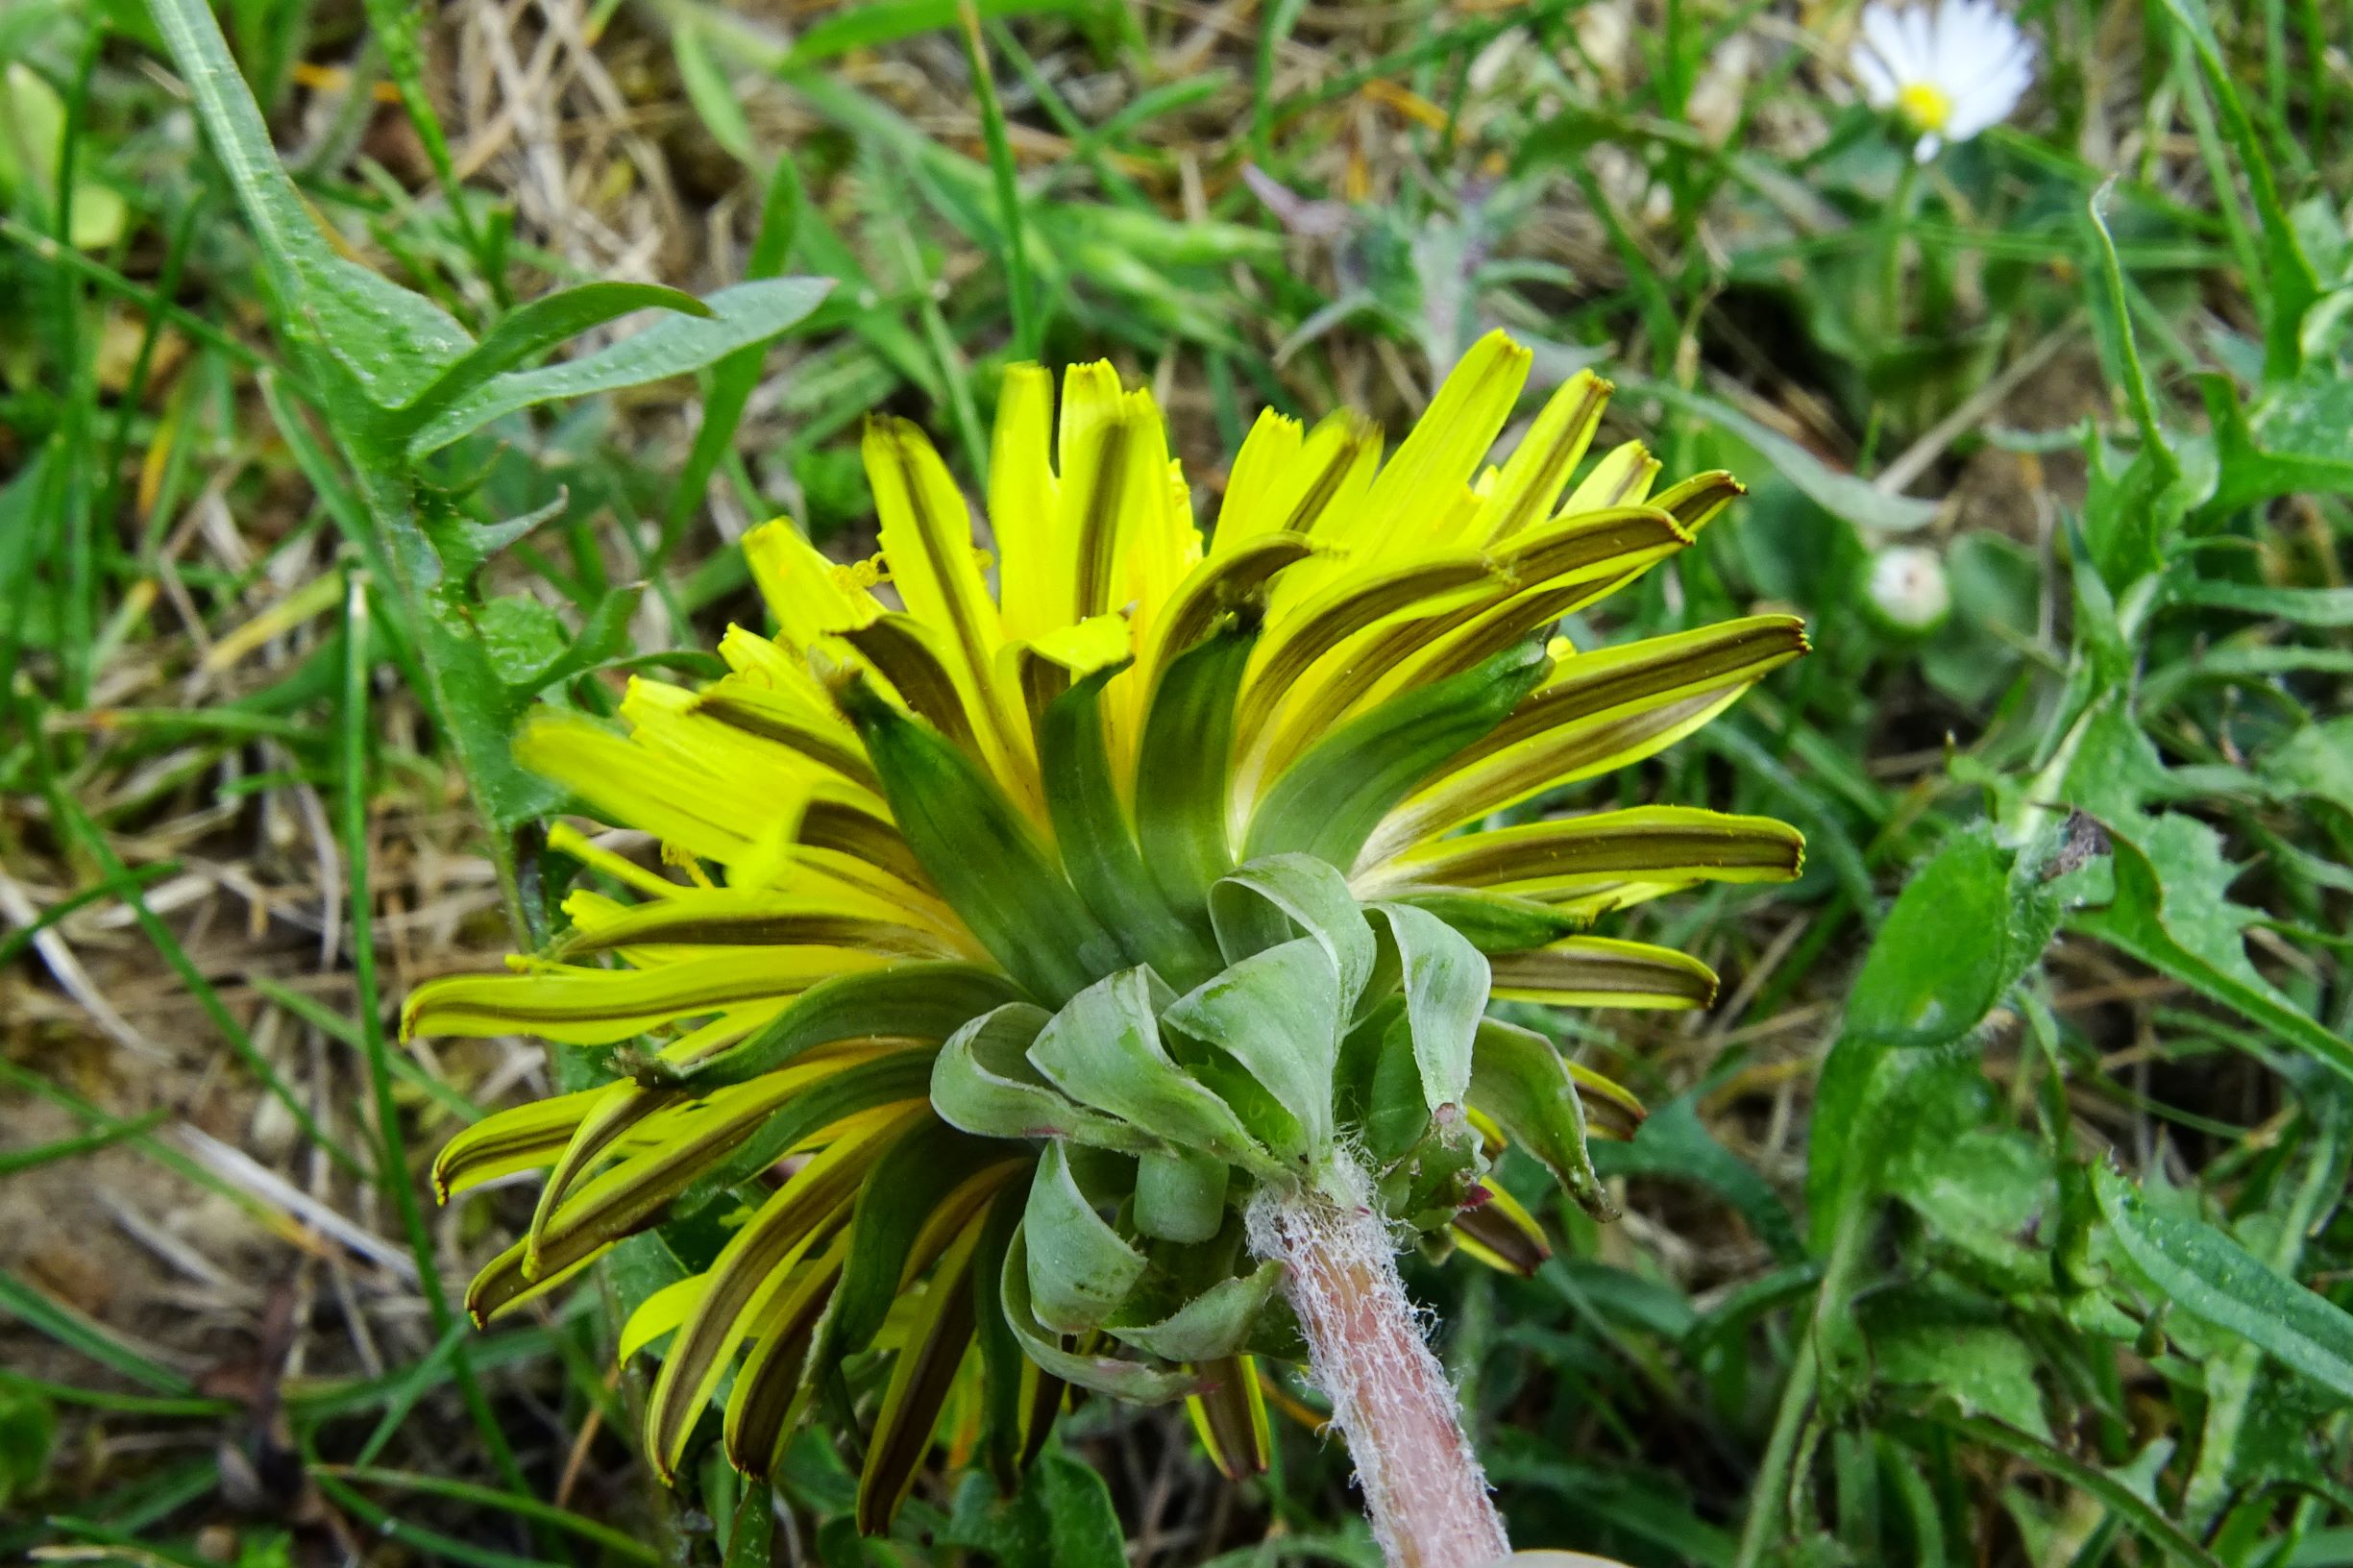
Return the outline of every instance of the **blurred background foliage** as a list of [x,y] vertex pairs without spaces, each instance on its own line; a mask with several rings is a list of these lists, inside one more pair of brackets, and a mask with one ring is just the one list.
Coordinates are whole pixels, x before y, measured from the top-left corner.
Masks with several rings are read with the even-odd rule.
[[[854,1460],[804,1442],[772,1520],[716,1465],[662,1497],[636,1455],[607,1283],[484,1336],[451,1319],[439,1289],[529,1212],[516,1190],[420,1213],[420,1163],[458,1125],[549,1080],[539,1045],[388,1046],[384,1012],[419,978],[493,965],[567,874],[488,742],[541,691],[609,709],[630,669],[703,670],[718,630],[759,614],[734,537],[784,511],[846,560],[872,552],[856,423],[872,406],[924,421],[976,490],[1001,366],[1108,355],[1161,399],[1204,512],[1255,409],[1360,406],[1398,429],[1462,346],[1498,324],[1536,348],[1541,386],[1594,364],[1619,386],[1605,439],[1646,438],[1673,475],[1721,463],[1752,484],[1736,513],[1572,635],[1582,645],[1794,606],[1819,650],[1690,743],[1601,789],[1790,818],[1813,848],[1794,890],[1717,889],[1648,908],[1629,923],[1724,973],[1716,1011],[1538,1019],[1649,1104],[1638,1134],[1597,1150],[1628,1213],[1605,1228],[1549,1199],[1559,1252],[1532,1277],[1417,1271],[1517,1539],[1658,1564],[2353,1564],[2353,1221],[2346,1220],[2353,821],[2353,380],[2347,367],[2353,22],[2327,0],[2029,0],[2041,81],[2018,118],[1920,168],[1844,72],[1855,7],[1809,0],[711,4],[699,0],[226,0],[218,14],[299,191],[335,247],[483,331],[557,288],[622,280],[709,291],[779,273],[836,281],[780,341],[497,417],[404,467],[440,545],[487,564],[374,616],[351,571],[386,543],[334,445],[343,427],[269,325],[271,269],[149,13],[126,0],[9,0],[0,12],[0,1550],[52,1560],[860,1563],[1378,1562],[1305,1387],[1288,1388],[1275,1469],[1230,1487],[1176,1414],[1086,1406],[1013,1498],[944,1452],[888,1542],[859,1543],[847,1518]],[[1931,614],[1871,590],[1895,547]],[[433,626],[463,633],[465,679],[434,661]]]

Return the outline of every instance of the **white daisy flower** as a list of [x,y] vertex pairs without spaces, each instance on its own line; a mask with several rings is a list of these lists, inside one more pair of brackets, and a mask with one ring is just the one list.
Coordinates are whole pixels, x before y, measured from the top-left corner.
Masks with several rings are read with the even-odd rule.
[[1875,0],[1864,8],[1851,63],[1874,108],[1896,110],[1919,135],[1913,152],[1921,162],[1932,159],[1946,143],[1968,139],[2010,115],[2033,79],[2034,46],[1994,0],[1936,0],[1936,4],[1898,7]]

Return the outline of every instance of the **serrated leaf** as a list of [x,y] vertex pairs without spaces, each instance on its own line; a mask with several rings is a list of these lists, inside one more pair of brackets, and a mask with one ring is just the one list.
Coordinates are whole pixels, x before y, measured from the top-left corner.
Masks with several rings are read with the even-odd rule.
[[2193,1218],[2160,1214],[2150,1210],[2130,1182],[2114,1170],[2102,1166],[2092,1172],[2099,1207],[2123,1250],[2173,1306],[2243,1338],[2289,1366],[2353,1402],[2353,1317],[2322,1296],[2277,1273],[2217,1228]]
[[2266,979],[2246,955],[2243,932],[2260,918],[2258,912],[2230,900],[2227,890],[2243,871],[2223,860],[2220,837],[2208,825],[2184,816],[2169,814],[2130,826],[2109,823],[2115,849],[2115,897],[2106,908],[2077,914],[2071,923],[2238,1012],[2346,1078],[2353,1078],[2353,1045],[2306,1015]]
[[942,1544],[980,1552],[1004,1568],[1126,1568],[1125,1536],[1107,1486],[1097,1468],[1065,1452],[1046,1452],[1024,1475],[1018,1491],[1007,1497],[981,1476],[969,1476],[958,1493],[953,1515],[940,1537]]
[[752,281],[717,291],[705,301],[708,316],[670,315],[645,330],[575,360],[541,368],[498,374],[452,402],[409,435],[405,449],[411,460],[422,458],[501,417],[543,403],[632,387],[699,370],[735,351],[776,336],[808,315],[831,289],[830,280],[796,278]]
[[1865,1320],[1876,1379],[1889,1385],[1921,1385],[1949,1397],[1963,1414],[1989,1416],[2015,1430],[2047,1441],[2052,1436],[2036,1377],[2036,1357],[2024,1339],[1998,1323],[1962,1310],[1960,1305],[1910,1295],[1874,1301]]
[[550,664],[562,655],[569,637],[554,610],[531,595],[519,593],[485,600],[473,610],[473,621],[495,669],[507,688],[518,686],[535,670]]

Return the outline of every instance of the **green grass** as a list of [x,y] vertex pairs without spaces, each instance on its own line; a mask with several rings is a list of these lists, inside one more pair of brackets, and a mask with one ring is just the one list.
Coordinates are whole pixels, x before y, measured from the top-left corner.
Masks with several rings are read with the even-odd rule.
[[[1617,641],[1780,605],[1805,614],[1817,653],[1613,791],[1787,817],[1811,842],[1801,883],[1669,899],[1632,924],[1725,975],[1717,1012],[1551,1020],[1653,1110],[1639,1138],[1596,1150],[1630,1215],[1608,1229],[1558,1208],[1559,1256],[1534,1279],[1418,1270],[1516,1539],[1654,1564],[2353,1564],[2353,1224],[2341,1211],[2353,1143],[2353,644],[2348,45],[2337,7],[2035,0],[2041,87],[2017,118],[1918,171],[1838,69],[1854,7],[1701,1],[1180,8],[894,0],[777,16],[690,0],[613,0],[488,48],[476,11],[231,0],[220,22],[263,119],[203,59],[200,1],[23,0],[0,14],[0,849],[9,903],[0,946],[0,1547],[132,1562],[278,1562],[355,1549],[379,1560],[1030,1563],[1373,1561],[1337,1451],[1291,1422],[1265,1479],[1228,1488],[1168,1414],[1083,1407],[1017,1498],[936,1459],[888,1544],[859,1547],[847,1522],[858,1457],[797,1446],[772,1523],[715,1462],[662,1496],[635,1452],[636,1374],[612,1373],[616,1309],[659,1282],[641,1254],[523,1326],[476,1335],[446,1291],[529,1211],[515,1191],[431,1210],[422,1165],[478,1107],[587,1070],[521,1045],[409,1052],[388,1037],[406,986],[545,936],[549,795],[506,759],[503,735],[540,692],[609,711],[626,674],[758,614],[732,533],[787,509],[847,558],[871,552],[856,416],[881,406],[922,420],[977,490],[1001,367],[1105,355],[1161,393],[1204,517],[1255,410],[1360,404],[1399,429],[1455,353],[1491,324],[1619,384],[1607,438],[1643,435],[1672,472],[1730,466],[1752,494],[1693,550],[1571,635]],[[1893,631],[1863,591],[1874,553],[1899,541],[1937,553],[1954,607],[1932,632]],[[418,1270],[367,1262],[305,1224],[286,1192],[322,1201]],[[206,1162],[184,1126],[245,1148],[283,1188]],[[601,349],[604,322],[651,304],[668,333]],[[535,69],[537,117],[498,113]]]

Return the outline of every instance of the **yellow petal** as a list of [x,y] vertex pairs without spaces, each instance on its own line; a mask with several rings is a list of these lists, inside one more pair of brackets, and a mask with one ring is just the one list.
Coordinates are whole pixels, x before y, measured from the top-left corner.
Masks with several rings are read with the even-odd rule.
[[1004,635],[1017,640],[1040,636],[1062,624],[1063,600],[1054,593],[1054,563],[1061,552],[1054,535],[1059,514],[1059,484],[1048,453],[1054,414],[1051,374],[1033,363],[1008,367],[1001,386],[992,449],[988,510],[998,561],[999,599]]
[[1550,901],[1631,888],[1688,884],[1695,881],[1755,882],[1790,880],[1802,870],[1803,840],[1795,828],[1775,820],[1676,807],[1652,806],[1528,823],[1444,839],[1404,853],[1381,868],[1362,865],[1351,882],[1362,898],[1412,887],[1488,888]]
[[1342,526],[1339,543],[1362,547],[1368,554],[1395,546],[1410,549],[1424,544],[1427,520],[1445,511],[1477,473],[1515,405],[1532,355],[1499,330],[1484,336],[1467,352],[1440,386],[1428,408],[1392,458],[1382,468],[1362,502]]
[[1629,441],[1605,453],[1575,488],[1560,508],[1564,515],[1611,507],[1643,504],[1661,466],[1641,441]]
[[636,1354],[676,1329],[699,1303],[708,1287],[708,1275],[696,1274],[677,1280],[648,1296],[630,1315],[620,1337],[616,1360],[625,1363]]
[[562,785],[606,821],[650,832],[664,842],[723,863],[744,853],[752,842],[742,802],[725,780],[673,754],[659,752],[580,718],[545,712],[527,721],[514,745],[515,757],[525,767]]
[[1761,677],[1807,651],[1802,624],[1793,617],[1756,617],[1567,657],[1504,723],[1452,760],[1443,774],[1388,817],[1365,846],[1374,861],[1552,789],[1621,768],[1654,754],[1711,721]]
[[734,1010],[755,1003],[782,1001],[829,975],[877,967],[889,959],[837,947],[801,947],[718,954],[646,969],[597,969],[549,966],[527,975],[453,975],[428,982],[411,994],[404,1010],[404,1033],[411,1037],[460,1035],[481,1037],[527,1033],[561,1042],[594,1044],[616,1042],[674,1019]]
[[779,519],[747,532],[742,543],[756,583],[787,644],[805,652],[825,637],[866,625],[883,610],[852,570],[831,561],[810,545],[790,519]]
[[1472,531],[1476,542],[1488,543],[1507,537],[1550,515],[1569,478],[1590,444],[1610,393],[1610,383],[1584,370],[1558,388],[1528,429],[1487,497]]
[[970,520],[965,501],[929,441],[908,421],[877,416],[868,421],[862,447],[875,501],[880,541],[894,584],[910,615],[929,628],[979,746],[980,759],[1017,797],[1024,792],[1029,763],[995,680],[995,654],[1003,640],[996,605],[990,597],[972,549]]
[[1304,428],[1300,422],[1270,408],[1262,409],[1233,461],[1211,541],[1213,554],[1223,555],[1281,526],[1269,503],[1274,486],[1299,455]]
[[1539,1003],[1553,1006],[1651,1009],[1691,1009],[1711,1006],[1717,993],[1717,977],[1707,966],[1677,950],[1652,944],[1594,937],[1574,937],[1535,950],[1491,958],[1492,994],[1498,999]]

